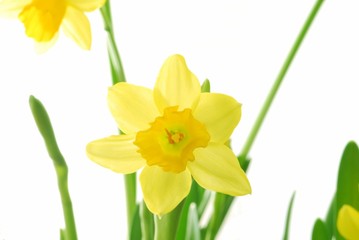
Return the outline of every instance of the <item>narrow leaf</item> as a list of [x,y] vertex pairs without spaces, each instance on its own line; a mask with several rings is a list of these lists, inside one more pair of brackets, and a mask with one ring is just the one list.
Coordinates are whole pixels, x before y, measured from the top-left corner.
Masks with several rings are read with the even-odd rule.
[[68,189],[68,170],[66,162],[59,149],[56,141],[54,132],[51,124],[50,119],[45,108],[41,102],[33,96],[30,96],[29,101],[30,107],[38,129],[43,138],[49,155],[53,162],[57,176],[58,186],[62,202],[63,211],[65,223],[65,229],[60,231],[64,236],[63,238],[67,240],[77,240],[77,236],[76,227],[72,205],[72,203]]
[[295,191],[292,195],[288,208],[287,213],[285,228],[283,239],[284,240],[288,240],[289,238],[289,232],[291,217],[292,209],[295,197]]
[[325,224],[321,219],[317,219],[314,225],[312,233],[312,240],[329,240],[332,238],[330,237],[329,236],[327,226]]
[[184,239],[189,240],[201,240],[201,235],[200,231],[198,215],[197,208],[195,203],[191,203],[189,208],[187,224],[186,238]]

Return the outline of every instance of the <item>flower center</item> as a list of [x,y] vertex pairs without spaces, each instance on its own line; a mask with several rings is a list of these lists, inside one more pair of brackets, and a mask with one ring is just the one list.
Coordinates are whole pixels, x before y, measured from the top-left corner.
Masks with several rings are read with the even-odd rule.
[[193,151],[199,147],[207,147],[210,137],[204,125],[195,119],[194,118],[190,109],[185,109],[182,111],[177,111],[178,107],[174,107],[165,108],[163,116],[156,118],[149,129],[137,133],[134,144],[139,147],[138,151],[147,162],[148,166],[156,165],[161,167],[165,171],[179,173],[185,170],[188,161],[195,161]]
[[65,0],[33,0],[31,3],[24,7],[24,8],[18,16],[18,17],[23,23],[25,27],[27,35],[32,38],[39,42],[47,42],[51,40],[55,35],[58,31],[65,13],[66,9],[66,4]]

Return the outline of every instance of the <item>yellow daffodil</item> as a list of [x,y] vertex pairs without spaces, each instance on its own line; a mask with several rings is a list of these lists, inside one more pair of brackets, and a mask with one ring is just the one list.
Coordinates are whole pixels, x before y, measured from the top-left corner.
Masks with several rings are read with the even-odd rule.
[[84,49],[90,49],[91,45],[91,31],[88,19],[85,15],[84,12],[92,11],[99,8],[104,4],[106,0],[4,0],[0,1],[0,14],[13,15],[17,16],[20,21],[24,24],[27,36],[33,38],[40,48],[46,49],[54,44],[57,38],[60,26],[68,37],[72,38],[78,45]]
[[347,240],[355,240],[359,239],[359,213],[356,209],[349,205],[343,205],[340,209],[338,214],[337,225],[338,230],[341,235]]
[[146,205],[154,214],[163,215],[173,210],[189,193],[193,177],[196,182],[204,188],[234,196],[245,195],[251,193],[251,188],[249,182],[236,157],[226,143],[241,118],[241,105],[234,99],[226,95],[214,93],[201,93],[200,83],[194,74],[189,70],[183,57],[179,55],[173,55],[166,60],[160,71],[154,90],[126,83],[118,83],[109,89],[108,98],[110,110],[119,127],[126,135],[116,135],[94,141],[88,144],[87,149],[88,157],[95,162],[116,172],[127,174],[143,168],[139,177]]

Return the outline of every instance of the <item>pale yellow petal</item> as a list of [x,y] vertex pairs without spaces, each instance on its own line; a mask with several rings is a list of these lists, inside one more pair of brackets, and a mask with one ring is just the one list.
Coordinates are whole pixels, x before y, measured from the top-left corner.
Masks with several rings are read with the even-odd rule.
[[2,16],[13,17],[17,17],[17,16],[24,7],[32,1],[30,0],[4,0],[0,1],[0,15]]
[[338,216],[337,223],[337,227],[339,232],[345,239],[350,240],[354,240],[358,239],[359,233],[359,211],[358,211],[351,206],[349,205],[343,205],[339,211]]
[[161,216],[173,210],[188,194],[190,190],[192,181],[190,173],[186,170],[180,173],[164,172],[160,167],[154,166],[150,167],[146,166],[143,170],[140,176],[140,180],[144,198],[145,203],[151,212],[157,215]]
[[179,110],[186,108],[190,108],[194,107],[197,103],[200,92],[200,84],[196,76],[189,70],[187,66],[184,58],[180,55],[173,55],[168,58],[163,65],[161,69],[154,89],[154,93],[155,101],[157,105],[161,112],[165,108],[171,106],[179,106]]
[[39,42],[35,41],[35,50],[37,54],[42,54],[46,52],[57,42],[59,34],[57,32],[52,39],[48,42]]
[[110,169],[116,172],[125,174],[132,173],[136,171],[145,165],[145,161],[137,151],[138,149],[133,143],[136,135],[117,135],[93,141],[88,144],[86,149],[87,155],[91,160],[102,166]]
[[134,133],[139,131],[148,129],[150,127],[149,123],[153,122],[159,113],[154,102],[153,97],[152,90],[144,87],[136,86],[131,84],[125,83],[119,83],[109,88],[108,97],[108,102],[110,110],[118,125],[121,130],[126,133]]
[[68,4],[69,4],[79,9],[79,10],[88,12],[89,11],[93,11],[103,6],[106,1],[107,0],[66,0]]
[[62,27],[66,35],[72,39],[82,48],[86,50],[88,50],[91,48],[91,44],[92,40],[90,24],[88,19],[84,14],[84,13],[74,7],[68,6],[63,20]]
[[205,125],[207,130],[211,137],[211,142],[224,143],[229,139],[233,131],[237,125],[240,120],[241,116],[241,104],[237,102],[234,98],[223,94],[207,93],[201,93],[199,102],[197,106],[194,110],[193,114],[196,119]]
[[251,193],[251,187],[246,175],[240,166],[234,153],[226,145],[210,143],[206,148],[199,148],[194,151],[195,160],[188,163],[187,167],[198,184],[204,188],[234,196],[246,195]]

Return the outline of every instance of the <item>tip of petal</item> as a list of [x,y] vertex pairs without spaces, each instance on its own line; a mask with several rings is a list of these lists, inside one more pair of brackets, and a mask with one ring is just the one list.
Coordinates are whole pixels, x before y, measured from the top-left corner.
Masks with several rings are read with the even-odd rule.
[[165,61],[164,65],[168,65],[173,66],[181,65],[185,67],[187,69],[188,69],[185,58],[181,55],[179,54],[175,54],[170,56],[165,60]]

